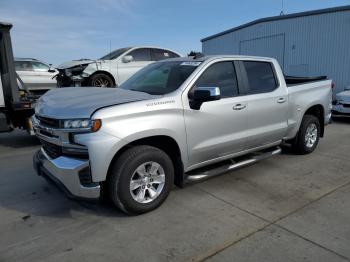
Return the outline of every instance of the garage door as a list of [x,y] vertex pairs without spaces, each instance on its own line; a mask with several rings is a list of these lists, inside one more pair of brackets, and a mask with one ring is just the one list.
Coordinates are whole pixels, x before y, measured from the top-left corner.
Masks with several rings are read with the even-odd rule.
[[272,35],[263,37],[240,41],[239,51],[241,55],[263,56],[276,58],[280,64],[283,70],[284,68],[284,54],[285,38],[284,34],[280,34],[276,35]]

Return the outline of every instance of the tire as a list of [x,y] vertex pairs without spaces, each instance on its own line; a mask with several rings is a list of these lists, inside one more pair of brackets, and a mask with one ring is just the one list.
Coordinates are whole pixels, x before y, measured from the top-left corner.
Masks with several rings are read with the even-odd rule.
[[312,115],[305,115],[302,120],[302,122],[298,133],[292,144],[292,147],[296,153],[301,154],[308,154],[313,152],[317,146],[320,138],[320,134],[321,128],[320,123],[318,118]]
[[108,75],[103,73],[98,73],[96,74],[91,76],[90,81],[89,79],[89,84],[90,86],[99,87],[108,87],[106,88],[114,87],[114,82],[112,78]]
[[[155,209],[161,205],[167,198],[173,185],[174,177],[174,169],[172,161],[168,155],[163,151],[157,148],[149,146],[137,146],[127,150],[115,161],[108,179],[108,185],[110,197],[113,203],[121,210],[130,215],[135,215],[144,213]],[[152,170],[154,170],[153,175],[149,176]],[[156,171],[157,164],[159,166]],[[134,190],[131,189],[133,185]],[[152,200],[152,194],[154,198]]]

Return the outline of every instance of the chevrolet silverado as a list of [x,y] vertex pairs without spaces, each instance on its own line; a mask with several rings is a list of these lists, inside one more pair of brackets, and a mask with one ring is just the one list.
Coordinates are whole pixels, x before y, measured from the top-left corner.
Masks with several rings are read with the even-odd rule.
[[97,199],[106,194],[118,208],[129,214],[139,214],[153,210],[163,203],[174,184],[179,186],[227,172],[279,153],[281,144],[289,144],[297,153],[304,154],[313,152],[324,133],[324,127],[330,121],[332,104],[332,81],[324,78],[301,78],[285,77],[277,61],[272,58],[221,55],[213,56],[168,59],[151,64],[138,72],[116,89],[86,88],[68,88],[49,91],[38,101],[32,121],[35,132],[43,146],[34,156],[34,166],[38,173],[53,180],[72,197]]

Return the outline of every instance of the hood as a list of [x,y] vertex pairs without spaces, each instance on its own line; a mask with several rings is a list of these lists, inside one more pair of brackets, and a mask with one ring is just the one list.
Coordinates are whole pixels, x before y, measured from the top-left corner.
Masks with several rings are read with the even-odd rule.
[[336,95],[336,100],[345,102],[350,103],[350,90],[345,91],[341,92]]
[[63,63],[56,68],[58,69],[66,69],[81,65],[84,65],[96,62],[98,60],[82,59],[81,60],[77,60],[69,61]]
[[93,113],[97,110],[104,107],[138,101],[152,99],[160,97],[156,95],[150,95],[146,93],[135,91],[125,90],[118,88],[113,88],[73,87],[71,88],[59,88],[49,91],[38,100],[35,110],[35,113],[47,117],[59,119],[67,119],[90,118]]

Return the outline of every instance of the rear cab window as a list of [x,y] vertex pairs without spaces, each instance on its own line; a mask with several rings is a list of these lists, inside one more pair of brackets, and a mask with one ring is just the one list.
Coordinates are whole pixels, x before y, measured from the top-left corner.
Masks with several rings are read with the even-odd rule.
[[248,94],[255,94],[271,92],[278,88],[278,81],[272,63],[268,62],[260,61],[242,61],[247,75],[247,79],[249,86],[248,90]]

